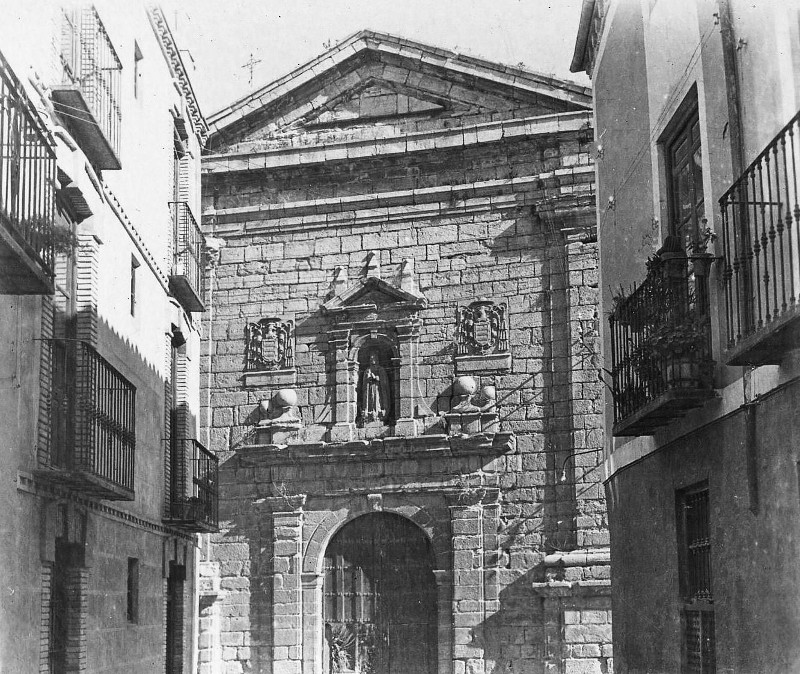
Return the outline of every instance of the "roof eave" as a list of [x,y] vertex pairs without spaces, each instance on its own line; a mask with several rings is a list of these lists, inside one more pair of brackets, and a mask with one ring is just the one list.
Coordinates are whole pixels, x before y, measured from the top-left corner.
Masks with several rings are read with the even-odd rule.
[[596,0],[583,0],[577,36],[573,55],[570,67],[570,72],[587,72],[586,54],[593,13]]

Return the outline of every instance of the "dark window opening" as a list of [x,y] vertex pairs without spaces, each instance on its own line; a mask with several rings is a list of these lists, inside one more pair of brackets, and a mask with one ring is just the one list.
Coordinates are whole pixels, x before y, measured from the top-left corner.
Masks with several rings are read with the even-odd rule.
[[166,616],[166,674],[178,674],[183,671],[184,635],[183,625],[184,621],[184,585],[186,574],[185,566],[170,562],[167,591]]
[[137,623],[139,618],[139,560],[136,558],[128,558],[127,589],[127,620],[131,623]]
[[687,674],[712,674],[716,671],[715,652],[714,608],[713,601],[710,515],[709,492],[707,484],[703,483],[677,493],[679,580],[683,608],[684,644],[683,671]]
[[70,609],[68,600],[67,571],[68,552],[60,540],[57,540],[56,545],[50,592],[48,654],[49,674],[64,674],[67,670],[67,649]]

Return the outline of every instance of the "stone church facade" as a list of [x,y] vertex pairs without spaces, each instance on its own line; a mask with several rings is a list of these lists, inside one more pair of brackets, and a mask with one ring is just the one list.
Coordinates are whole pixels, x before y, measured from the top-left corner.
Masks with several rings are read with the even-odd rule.
[[597,354],[597,263],[589,91],[572,83],[371,32],[363,32],[212,117],[209,153],[204,158],[203,231],[219,252],[209,277],[212,310],[205,314],[203,373],[210,445],[220,458],[220,532],[206,541],[201,572],[200,671],[291,673],[332,672],[421,673],[544,672],[571,674],[611,671],[610,578],[606,516],[600,473],[603,446]]

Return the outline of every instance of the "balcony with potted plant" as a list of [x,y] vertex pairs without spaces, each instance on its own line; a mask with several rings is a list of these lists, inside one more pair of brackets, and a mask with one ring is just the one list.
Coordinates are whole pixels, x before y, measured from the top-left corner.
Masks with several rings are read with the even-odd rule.
[[649,260],[647,278],[629,293],[622,292],[615,297],[614,307],[609,318],[612,350],[612,393],[614,401],[614,418],[613,435],[618,436],[652,435],[659,428],[682,416],[689,410],[701,406],[714,395],[707,285],[708,275],[707,255],[688,256],[674,237],[668,237],[664,247]]

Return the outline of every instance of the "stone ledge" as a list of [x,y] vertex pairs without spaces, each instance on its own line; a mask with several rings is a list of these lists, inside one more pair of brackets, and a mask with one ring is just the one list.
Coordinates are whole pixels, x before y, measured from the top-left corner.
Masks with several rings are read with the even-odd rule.
[[606,596],[610,596],[611,592],[611,580],[583,580],[581,581],[563,581],[535,582],[531,584],[534,593],[543,597]]
[[558,566],[571,567],[594,566],[605,565],[610,564],[610,550],[607,548],[597,548],[593,549],[575,550],[567,552],[560,552],[548,555],[544,559],[545,566],[549,567]]
[[242,376],[243,386],[250,388],[271,388],[276,386],[291,385],[296,383],[296,369],[284,369],[282,370],[260,371],[245,372]]
[[471,355],[463,355],[455,357],[456,374],[469,373],[489,372],[506,370],[510,370],[511,366],[511,353],[503,353],[501,354]]
[[[381,220],[420,217],[444,213],[451,215],[455,213],[503,208],[517,208],[523,205],[540,205],[541,184],[566,185],[567,175],[556,177],[553,170],[532,175],[414,189],[297,201],[278,204],[232,207],[208,210],[203,215],[205,223],[213,215],[216,219],[215,232],[228,234],[257,232],[278,228],[282,231],[293,227],[306,228],[316,225],[320,227],[340,222],[348,224],[358,215],[360,219],[377,218]],[[594,175],[594,165],[572,167],[568,170],[574,182],[589,179]],[[563,195],[559,200],[584,199],[594,204],[594,193]],[[548,212],[555,217],[556,211],[550,208]]]
[[394,155],[425,151],[447,146],[466,147],[515,138],[579,131],[587,122],[591,123],[591,113],[585,111],[556,113],[540,116],[478,123],[470,126],[408,132],[386,137],[357,138],[328,143],[274,148],[251,152],[224,154],[212,154],[203,158],[203,174],[226,173],[256,169],[271,169],[320,163],[330,160],[335,151],[349,159],[387,155]]
[[478,434],[470,436],[457,436],[433,435],[405,438],[401,437],[379,438],[371,440],[329,443],[325,442],[288,445],[268,444],[243,445],[237,452],[240,456],[273,464],[308,462],[319,463],[348,461],[381,460],[401,460],[411,457],[432,459],[471,455],[512,453],[516,451],[516,436],[508,431],[491,434]]

